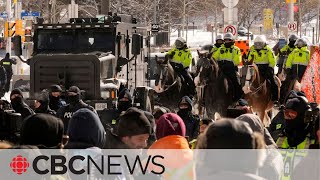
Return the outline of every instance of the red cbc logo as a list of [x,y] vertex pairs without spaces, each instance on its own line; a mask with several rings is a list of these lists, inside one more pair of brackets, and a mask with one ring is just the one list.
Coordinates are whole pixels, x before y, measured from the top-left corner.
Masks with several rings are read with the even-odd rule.
[[10,165],[10,166],[13,171],[14,172],[19,175],[21,175],[21,174],[26,172],[29,166],[29,163],[26,158],[21,156],[22,155],[17,155],[19,156],[14,157],[11,162]]

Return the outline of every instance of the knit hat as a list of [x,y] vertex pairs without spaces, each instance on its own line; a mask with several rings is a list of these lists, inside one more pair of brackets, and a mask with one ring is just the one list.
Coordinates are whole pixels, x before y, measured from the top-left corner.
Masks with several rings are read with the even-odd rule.
[[206,137],[207,149],[253,149],[255,148],[254,141],[253,132],[248,123],[242,122],[238,120],[230,119],[223,119],[211,124],[208,128],[205,135]]
[[130,107],[122,116],[121,114],[117,130],[115,133],[120,137],[132,136],[144,134],[150,134],[151,132],[151,125],[148,119],[143,111],[133,107]]
[[81,90],[76,86],[71,86],[68,91],[69,92],[73,92],[79,95],[81,94]]
[[263,126],[262,122],[258,116],[253,114],[246,114],[242,115],[235,119],[237,120],[245,122],[247,122],[251,128],[254,132],[257,132],[263,135],[264,137],[265,142],[267,146],[273,145],[276,146],[276,144],[272,138],[268,130]]
[[157,124],[156,129],[156,133],[157,139],[171,135],[179,135],[185,137],[186,135],[186,127],[183,121],[177,114],[172,113],[168,113],[163,115],[162,115],[156,123]]
[[63,122],[59,119],[51,115],[47,114],[34,114],[25,119],[22,126],[21,131],[21,144],[24,145],[42,145],[46,147],[55,147],[60,143],[62,143],[62,140],[64,128]]
[[15,94],[18,94],[22,96],[23,98],[23,94],[22,91],[18,88],[14,89],[11,91],[10,97]]

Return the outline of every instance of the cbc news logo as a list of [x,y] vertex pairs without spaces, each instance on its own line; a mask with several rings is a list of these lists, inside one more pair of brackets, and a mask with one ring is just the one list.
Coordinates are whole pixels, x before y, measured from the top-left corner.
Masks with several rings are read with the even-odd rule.
[[13,171],[14,172],[19,175],[20,175],[26,172],[29,166],[29,163],[26,158],[20,155],[19,155],[15,157],[11,160],[10,166]]

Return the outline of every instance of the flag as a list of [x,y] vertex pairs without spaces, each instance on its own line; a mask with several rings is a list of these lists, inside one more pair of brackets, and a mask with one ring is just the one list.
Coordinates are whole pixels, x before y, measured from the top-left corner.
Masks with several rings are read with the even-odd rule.
[[320,104],[320,58],[320,49],[318,48],[317,47],[311,57],[310,62],[303,77],[301,82],[302,86],[302,91],[304,91],[306,95],[309,102],[315,102],[319,104]]

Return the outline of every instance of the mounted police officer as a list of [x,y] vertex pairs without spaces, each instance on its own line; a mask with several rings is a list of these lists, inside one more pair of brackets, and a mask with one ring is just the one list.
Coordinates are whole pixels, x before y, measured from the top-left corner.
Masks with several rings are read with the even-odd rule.
[[169,58],[171,64],[174,69],[174,71],[184,79],[187,84],[189,88],[189,95],[194,97],[195,93],[195,86],[192,78],[188,71],[190,65],[192,61],[192,56],[190,51],[187,46],[186,42],[183,38],[179,37],[175,42],[175,47],[170,50],[166,55],[166,59],[168,60]]
[[238,66],[242,60],[241,53],[240,49],[234,45],[234,36],[230,33],[226,33],[224,37],[224,45],[221,46],[212,56],[213,59],[218,62],[219,67],[222,72],[230,79],[233,85],[235,93],[233,98],[235,102],[236,101],[240,99],[243,93],[243,92],[237,77],[238,70]]
[[7,81],[5,87],[5,92],[8,92],[10,87],[10,82],[13,74],[12,69],[12,65],[17,63],[16,62],[14,59],[10,59],[10,54],[8,53],[6,53],[5,58],[1,60],[0,65],[4,67],[6,71]]
[[209,57],[210,59],[212,56],[224,43],[223,35],[221,34],[219,34],[216,38],[216,42],[210,52]]
[[289,78],[289,80],[298,79],[300,83],[301,81],[301,80],[310,61],[310,52],[307,47],[307,43],[305,39],[301,38],[300,38],[296,41],[295,45],[296,47],[289,56],[286,63],[286,68],[287,78]]
[[251,61],[256,64],[259,70],[259,74],[271,83],[271,96],[273,102],[274,100],[274,104],[278,105],[279,95],[278,91],[278,87],[275,81],[274,76],[275,56],[270,47],[266,44],[266,40],[264,36],[257,36],[254,41],[254,45],[250,48],[248,59],[249,63]]
[[289,43],[283,47],[280,51],[280,55],[288,55],[296,48],[295,43],[298,38],[299,37],[295,34],[291,34],[288,39],[289,39]]

